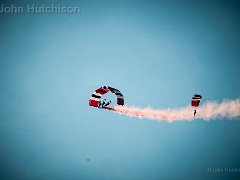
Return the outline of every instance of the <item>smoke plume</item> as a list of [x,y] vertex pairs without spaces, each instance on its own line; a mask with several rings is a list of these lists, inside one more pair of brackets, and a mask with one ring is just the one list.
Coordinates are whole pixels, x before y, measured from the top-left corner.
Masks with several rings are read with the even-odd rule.
[[[114,112],[127,116],[140,118],[151,119],[159,121],[164,121],[171,122],[184,120],[189,121],[191,121],[195,119],[204,119],[202,120],[220,119],[224,118],[231,119],[239,119],[240,117],[240,98],[239,98],[235,100],[224,100],[224,101],[220,103],[208,101],[201,106],[197,108],[191,107],[190,105],[186,107],[179,108],[173,109],[170,108],[166,109],[154,109],[150,107],[144,108],[133,107],[123,106],[115,106],[114,108]],[[193,116],[193,112],[195,108],[197,111],[197,113],[195,117]]]

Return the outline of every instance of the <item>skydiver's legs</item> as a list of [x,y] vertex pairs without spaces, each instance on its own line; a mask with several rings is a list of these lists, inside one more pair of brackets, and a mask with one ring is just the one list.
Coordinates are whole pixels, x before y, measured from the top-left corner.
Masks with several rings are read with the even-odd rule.
[[100,109],[101,105],[101,101],[99,101],[99,104],[98,106]]

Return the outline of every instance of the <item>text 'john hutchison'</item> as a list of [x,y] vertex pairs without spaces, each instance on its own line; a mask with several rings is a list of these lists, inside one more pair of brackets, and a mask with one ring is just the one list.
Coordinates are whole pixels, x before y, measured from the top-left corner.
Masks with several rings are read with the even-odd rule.
[[0,5],[0,14],[25,14],[23,13],[30,14],[79,14],[80,12],[80,7],[67,6],[63,6],[59,4],[57,5],[53,4],[49,5],[42,5],[28,4],[25,6],[17,6],[12,4],[10,5],[2,5],[4,4]]

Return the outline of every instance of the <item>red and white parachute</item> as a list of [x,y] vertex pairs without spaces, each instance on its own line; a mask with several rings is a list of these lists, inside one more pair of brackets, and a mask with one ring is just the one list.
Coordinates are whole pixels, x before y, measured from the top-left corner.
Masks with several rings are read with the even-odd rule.
[[[103,95],[109,92],[114,93],[117,97],[117,103],[118,105],[122,105],[123,107],[124,103],[124,98],[121,92],[117,89],[113,88],[109,86],[104,86],[97,89],[96,89],[89,100],[89,105],[95,107],[100,107],[101,103],[101,99],[102,95]],[[112,108],[106,107],[102,107],[110,110],[112,110]]]
[[192,98],[191,105],[195,107],[198,107],[200,103],[200,101],[202,98],[202,96],[198,94],[194,94]]

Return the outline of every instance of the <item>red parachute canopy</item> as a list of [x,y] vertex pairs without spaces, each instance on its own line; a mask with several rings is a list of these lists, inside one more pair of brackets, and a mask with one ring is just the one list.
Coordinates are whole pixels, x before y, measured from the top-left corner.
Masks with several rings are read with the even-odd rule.
[[113,93],[117,96],[117,103],[118,105],[122,105],[123,107],[124,103],[124,98],[121,92],[117,89],[113,88],[109,86],[104,86],[94,91],[94,92],[89,100],[89,105],[91,106],[98,107],[99,105],[100,100],[102,96],[103,95],[109,92],[109,91]]
[[194,94],[196,95],[193,95],[191,103],[192,106],[197,107],[199,106],[201,98],[202,98],[202,96],[198,94]]

